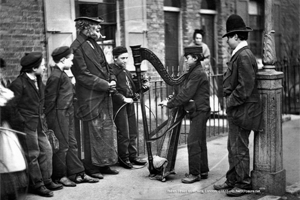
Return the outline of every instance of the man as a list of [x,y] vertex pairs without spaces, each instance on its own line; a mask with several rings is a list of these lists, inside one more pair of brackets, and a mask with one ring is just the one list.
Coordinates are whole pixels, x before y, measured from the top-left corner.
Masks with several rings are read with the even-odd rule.
[[76,112],[76,116],[83,121],[84,151],[85,153],[83,161],[87,174],[95,178],[103,178],[101,173],[110,174],[118,174],[118,171],[110,168],[110,166],[117,163],[116,142],[116,132],[113,120],[113,110],[112,106],[111,93],[115,90],[116,84],[114,75],[112,74],[103,52],[97,43],[97,41],[101,36],[100,29],[102,20],[98,18],[80,17],[75,19],[78,36],[71,46],[74,54],[74,64],[71,69],[76,81],[75,89],[78,105]]
[[33,193],[47,197],[52,197],[54,193],[50,190],[55,190],[62,189],[62,184],[56,184],[51,180],[52,170],[52,149],[45,133],[42,129],[42,123],[44,122],[45,118],[43,111],[44,103],[44,86],[42,82],[42,76],[45,69],[45,61],[41,52],[33,52],[28,54],[27,54],[22,58],[20,63],[22,67],[19,76],[11,84],[9,88],[14,92],[15,97],[9,102],[8,106],[11,114],[9,122],[12,126],[12,128],[26,133],[26,136],[20,137],[20,142],[25,152],[28,164],[30,183],[30,188]]
[[249,142],[249,135],[252,130],[260,130],[261,114],[260,100],[257,85],[256,73],[258,69],[255,57],[247,45],[248,32],[253,30],[246,26],[243,20],[240,16],[233,14],[227,19],[226,26],[227,33],[222,37],[227,37],[227,43],[233,51],[232,56],[228,65],[228,70],[224,73],[223,86],[224,95],[226,98],[226,107],[229,125],[228,146],[227,145],[228,151],[229,169],[226,175],[226,182],[219,185],[214,185],[215,190],[231,190],[226,194],[229,196],[240,196],[248,192],[245,190],[251,189],[251,179],[249,174],[250,166],[250,159],[248,146]]
[[[75,187],[77,183],[81,183],[85,182],[90,183],[94,183],[99,182],[99,179],[90,177],[84,173],[85,169],[81,161],[78,156],[77,142],[74,133],[74,112],[73,99],[74,97],[73,86],[70,79],[64,70],[68,70],[72,67],[73,63],[72,61],[74,56],[71,49],[65,45],[61,47],[57,48],[52,52],[52,57],[55,64],[49,78],[48,78],[45,90],[45,111],[48,127],[53,130],[59,141],[59,149],[53,156],[53,174],[52,178],[67,187]],[[68,177],[72,179],[71,181]]]
[[[139,165],[143,165],[147,163],[146,161],[142,160],[137,157],[137,149],[136,145],[137,136],[138,132],[136,122],[135,109],[133,103],[136,97],[137,89],[134,83],[130,72],[126,69],[126,65],[128,57],[128,53],[126,47],[119,46],[113,49],[113,55],[114,63],[110,65],[117,79],[117,87],[116,85],[117,92],[113,96],[113,106],[115,119],[115,123],[117,127],[119,164],[123,167],[129,169],[133,168],[132,164]],[[144,83],[145,89],[149,89],[148,88]]]
[[187,144],[188,148],[189,172],[186,177],[182,179],[182,183],[186,183],[188,184],[196,182],[202,179],[207,179],[209,170],[208,165],[207,151],[206,134],[206,123],[209,117],[210,112],[209,99],[209,83],[207,75],[202,67],[201,62],[203,60],[202,47],[195,46],[185,47],[184,51],[185,61],[189,69],[186,76],[186,80],[184,82],[177,95],[169,100],[162,102],[162,105],[172,108],[180,106],[184,106],[185,110],[188,112],[190,120],[191,120],[190,131],[188,135]]

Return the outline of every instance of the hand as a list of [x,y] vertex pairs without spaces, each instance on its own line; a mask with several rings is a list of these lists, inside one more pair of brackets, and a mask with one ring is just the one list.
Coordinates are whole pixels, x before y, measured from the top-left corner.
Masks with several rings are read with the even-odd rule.
[[168,100],[163,100],[162,102],[158,103],[158,106],[166,107],[168,102]]
[[115,89],[116,87],[116,83],[113,79],[113,81],[109,82],[109,85],[110,89]]
[[122,100],[126,103],[132,104],[133,103],[133,99],[131,98],[125,98]]

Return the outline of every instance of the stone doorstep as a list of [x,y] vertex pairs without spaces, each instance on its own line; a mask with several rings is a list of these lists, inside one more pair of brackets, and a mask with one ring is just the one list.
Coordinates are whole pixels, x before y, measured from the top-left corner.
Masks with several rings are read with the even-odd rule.
[[289,115],[282,115],[282,123],[286,122],[291,120],[291,116]]
[[279,196],[278,196],[269,195],[265,196],[261,198],[257,199],[260,200],[279,200],[283,199]]
[[300,194],[300,182],[297,182],[292,185],[287,186],[286,189],[286,193],[294,195],[296,195]]

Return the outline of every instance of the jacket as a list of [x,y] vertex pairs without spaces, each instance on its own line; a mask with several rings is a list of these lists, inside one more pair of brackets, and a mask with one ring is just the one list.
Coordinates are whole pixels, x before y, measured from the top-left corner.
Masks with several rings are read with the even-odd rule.
[[256,72],[257,74],[258,68],[257,63],[255,57],[251,51],[248,46],[246,46],[237,51],[232,57],[228,64],[228,68],[224,75],[223,82],[223,91],[226,98],[226,103],[228,119],[233,121],[236,125],[243,128],[247,130],[260,130],[262,117],[262,111],[260,98],[257,87]]

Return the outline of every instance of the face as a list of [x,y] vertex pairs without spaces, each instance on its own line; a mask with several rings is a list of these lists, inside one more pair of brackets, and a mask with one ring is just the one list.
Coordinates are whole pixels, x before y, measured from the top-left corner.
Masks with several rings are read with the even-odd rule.
[[42,59],[42,61],[39,67],[37,68],[33,68],[34,74],[37,75],[42,75],[46,68],[45,65],[45,59]]
[[128,57],[128,53],[124,53],[122,54],[121,54],[117,57],[114,58],[115,65],[116,64],[119,66],[123,66],[121,67],[125,68],[127,63]]
[[71,68],[73,64],[73,60],[74,56],[75,55],[71,54],[70,55],[62,59],[61,61],[64,65],[64,69],[67,70]]
[[235,49],[238,44],[237,41],[237,36],[235,33],[235,35],[231,37],[227,36],[227,43],[231,49]]
[[99,24],[94,24],[92,25],[88,28],[87,33],[88,36],[93,38],[93,39],[97,40],[101,37],[100,28],[101,30],[101,25]]
[[195,42],[195,44],[200,45],[202,44],[202,35],[199,33],[198,32],[195,36],[195,40],[194,38]]
[[186,57],[185,55],[185,61],[188,67],[189,67],[193,66],[196,62],[196,58],[192,57],[191,55],[187,55]]

